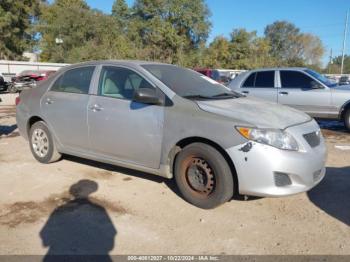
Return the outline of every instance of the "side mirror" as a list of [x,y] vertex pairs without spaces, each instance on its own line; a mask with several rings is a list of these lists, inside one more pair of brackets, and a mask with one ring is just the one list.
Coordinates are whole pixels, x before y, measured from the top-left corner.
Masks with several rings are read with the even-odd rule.
[[133,97],[133,101],[136,102],[140,103],[153,105],[157,105],[161,104],[161,100],[158,96],[155,89],[149,88],[140,88],[136,90],[135,91]]
[[323,89],[324,88],[321,84],[316,81],[311,81],[311,89]]

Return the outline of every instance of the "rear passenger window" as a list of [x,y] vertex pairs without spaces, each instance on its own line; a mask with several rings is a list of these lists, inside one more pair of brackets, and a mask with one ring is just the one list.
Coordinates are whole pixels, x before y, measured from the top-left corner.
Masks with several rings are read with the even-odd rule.
[[310,77],[300,72],[294,71],[280,71],[281,83],[282,88],[309,88],[313,85],[310,83],[314,80],[310,78]]
[[84,94],[88,94],[91,80],[95,67],[93,66],[89,66],[91,67],[85,67],[73,69],[66,72],[58,78],[51,88],[52,91],[62,92],[75,93]]
[[255,81],[256,73],[252,73],[247,79],[244,83],[243,86],[244,87],[254,87]]
[[245,82],[244,81],[243,87],[258,88],[274,88],[274,84],[275,72],[273,71],[262,71],[264,72],[259,72],[253,73],[249,76]]
[[260,88],[258,87],[265,88],[274,88],[274,79],[275,75],[274,71],[266,71],[262,72],[258,72],[256,78],[255,83],[255,87]]

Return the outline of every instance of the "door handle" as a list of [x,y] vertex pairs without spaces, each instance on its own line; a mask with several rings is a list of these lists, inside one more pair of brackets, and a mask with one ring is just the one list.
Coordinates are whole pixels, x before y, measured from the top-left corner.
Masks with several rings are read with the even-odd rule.
[[100,105],[96,104],[95,104],[91,106],[90,105],[90,109],[95,112],[100,111],[104,110],[103,109]]
[[284,95],[288,95],[289,93],[285,91],[281,91],[280,93],[279,91],[279,94]]
[[249,91],[242,91],[242,93],[247,94],[249,94]]
[[53,103],[53,100],[49,98],[46,99],[46,104],[49,105]]

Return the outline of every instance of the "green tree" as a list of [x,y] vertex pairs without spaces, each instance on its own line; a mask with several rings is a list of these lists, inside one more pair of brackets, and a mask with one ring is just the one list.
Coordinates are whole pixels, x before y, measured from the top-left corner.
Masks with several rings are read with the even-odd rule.
[[298,28],[293,24],[286,21],[277,21],[272,24],[267,26],[265,29],[265,37],[270,42],[271,48],[270,50],[271,56],[275,58],[277,65],[282,66],[297,66],[310,65],[319,66],[324,53],[324,48],[321,41],[316,35],[301,33],[299,28]]
[[219,36],[215,38],[214,39],[210,44],[204,55],[205,56],[204,63],[206,67],[217,68],[225,68],[230,67],[232,55],[231,54],[231,45],[230,41],[226,38],[222,36]]
[[250,68],[272,67],[276,65],[276,61],[275,60],[270,54],[271,46],[268,40],[264,38],[260,37],[258,37],[254,39],[252,49],[252,56],[250,59]]
[[190,64],[187,59],[194,59],[195,55],[194,50],[198,51],[202,44],[205,43],[209,33],[210,26],[209,17],[210,15],[209,10],[203,0],[180,0],[176,1],[166,0],[136,0],[132,9],[133,17],[128,29],[128,34],[131,40],[136,41],[140,40],[142,47],[145,51],[144,53],[152,59],[182,64]]
[[248,69],[251,67],[250,62],[250,60],[253,54],[253,44],[254,40],[256,37],[256,33],[255,31],[251,32],[245,31],[247,30],[240,28],[242,29],[235,29],[231,34],[231,41],[232,45],[231,49],[232,59],[231,67],[233,68],[242,69]]
[[125,35],[120,33],[113,17],[95,11],[89,20],[94,23],[94,27],[93,32],[94,36],[87,40],[81,45],[76,46],[71,49],[68,55],[69,62],[85,61],[94,60],[102,60],[123,59],[136,58],[135,55],[134,50]]
[[85,1],[81,0],[57,0],[51,4],[46,3],[42,5],[42,14],[37,29],[40,33],[41,36],[40,47],[42,51],[41,59],[45,61],[56,62],[74,62],[70,59],[69,54],[72,49],[79,47],[83,45],[92,38],[93,26],[93,22],[91,21],[92,13]]
[[130,10],[125,0],[115,0],[115,1],[112,7],[112,16],[117,20],[118,24],[119,27],[124,29],[127,27],[127,23],[130,17]]
[[[336,56],[332,61],[332,63],[328,63],[328,64],[325,70],[325,73],[336,74],[340,74],[341,72],[341,66],[342,56]],[[344,66],[343,73],[346,74],[350,74],[350,55],[345,55],[344,60]]]
[[31,24],[34,22],[39,10],[38,8],[39,0],[0,0],[0,59],[21,59],[24,51],[30,49],[33,43],[33,35],[31,31],[30,32]]
[[286,21],[277,21],[272,24],[267,26],[265,29],[265,35],[266,39],[270,42],[271,46],[271,55],[277,59],[280,59],[281,63],[287,63],[298,58],[298,53],[300,48],[300,44],[298,38],[300,33],[300,29],[293,24]]
[[299,40],[301,42],[302,50],[302,57],[304,61],[307,65],[312,65],[320,67],[321,65],[321,60],[325,52],[325,49],[320,38],[314,35],[310,34],[301,34]]
[[84,0],[57,0],[51,4],[46,4],[42,6],[42,14],[40,18],[40,22],[37,27],[41,35],[40,47],[42,51],[41,60],[55,62],[67,62],[71,63],[89,60],[106,59],[116,59],[133,58],[136,56],[136,52],[121,29],[119,24],[114,16],[107,15],[97,10],[91,10]]

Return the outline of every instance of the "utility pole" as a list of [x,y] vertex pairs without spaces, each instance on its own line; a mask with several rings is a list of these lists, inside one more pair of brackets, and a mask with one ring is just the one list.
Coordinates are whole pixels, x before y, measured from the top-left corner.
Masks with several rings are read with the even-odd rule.
[[328,74],[332,73],[331,72],[331,66],[333,63],[333,52],[331,47],[330,54],[328,68]]
[[341,75],[343,74],[344,62],[345,54],[346,42],[348,27],[349,12],[349,8],[347,11],[345,26],[344,35],[343,46],[342,53],[341,70]]

